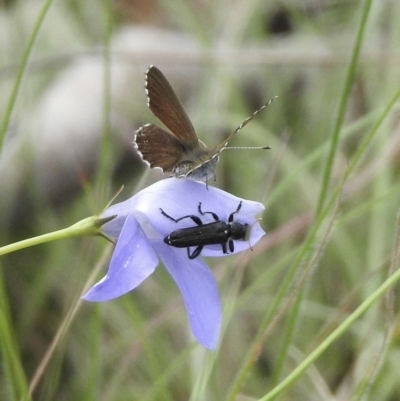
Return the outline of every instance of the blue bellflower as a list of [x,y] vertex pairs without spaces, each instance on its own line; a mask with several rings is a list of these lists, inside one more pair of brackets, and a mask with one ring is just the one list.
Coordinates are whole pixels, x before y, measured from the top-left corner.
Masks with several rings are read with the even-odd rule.
[[[176,248],[165,243],[163,239],[176,229],[197,226],[191,218],[183,219],[177,223],[163,215],[160,209],[175,219],[189,215],[198,216],[204,225],[215,221],[211,214],[200,215],[198,208],[200,201],[202,212],[210,211],[216,214],[221,221],[227,222],[231,213],[237,210],[239,203],[243,202],[240,211],[234,215],[234,221],[249,225],[250,229],[249,239],[234,241],[234,254],[248,249],[259,241],[265,233],[261,228],[256,218],[264,209],[263,205],[257,202],[241,199],[214,187],[207,187],[204,183],[188,180],[170,178],[158,182],[144,189],[129,199],[108,208],[100,217],[117,216],[102,227],[104,234],[117,242],[107,275],[90,289],[83,297],[84,300],[99,302],[111,300],[132,290],[154,272],[160,258],[181,292],[188,315],[192,331],[196,339],[207,348],[214,350],[218,343],[221,325],[221,305],[216,281],[208,267],[200,257],[189,259],[186,248]],[[222,245],[205,245],[200,255],[211,257],[227,256],[223,253]]]

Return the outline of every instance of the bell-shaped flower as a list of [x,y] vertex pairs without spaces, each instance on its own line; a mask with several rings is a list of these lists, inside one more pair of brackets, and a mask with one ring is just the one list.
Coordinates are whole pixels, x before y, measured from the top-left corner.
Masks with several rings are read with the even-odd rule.
[[[129,199],[108,208],[100,217],[117,216],[102,227],[103,234],[117,241],[107,275],[90,289],[82,298],[86,300],[99,302],[111,300],[133,290],[155,270],[160,258],[181,292],[188,315],[192,331],[197,340],[207,348],[214,349],[218,343],[221,325],[221,305],[216,281],[208,267],[198,255],[212,257],[224,256],[251,248],[265,234],[255,217],[264,210],[264,206],[257,202],[241,199],[219,189],[191,180],[170,178],[158,182],[142,190]],[[189,253],[186,247],[175,247],[166,243],[168,236],[177,229],[200,226],[200,224],[217,223],[207,227],[205,238],[202,232],[200,238],[201,246],[190,246]],[[230,229],[235,222],[239,223],[238,228],[247,227],[247,236],[240,232],[235,238],[229,230],[217,231],[217,226]],[[193,234],[189,234],[189,239],[193,239]],[[195,228],[195,235],[199,234]]]

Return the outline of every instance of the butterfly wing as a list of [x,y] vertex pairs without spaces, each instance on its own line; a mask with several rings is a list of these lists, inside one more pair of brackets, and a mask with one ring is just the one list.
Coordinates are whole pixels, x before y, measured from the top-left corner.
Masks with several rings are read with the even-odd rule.
[[163,129],[153,124],[148,124],[143,126],[135,132],[134,144],[142,158],[145,161],[149,164],[151,168],[157,167],[161,168],[164,172],[172,172],[173,169],[182,158],[184,154],[185,150],[182,144],[179,140]]
[[148,98],[148,106],[154,114],[166,127],[170,129],[172,133],[182,144],[184,148],[189,151],[199,146],[198,139],[193,126],[182,105],[168,81],[161,71],[156,66],[151,66],[146,73],[146,90]]

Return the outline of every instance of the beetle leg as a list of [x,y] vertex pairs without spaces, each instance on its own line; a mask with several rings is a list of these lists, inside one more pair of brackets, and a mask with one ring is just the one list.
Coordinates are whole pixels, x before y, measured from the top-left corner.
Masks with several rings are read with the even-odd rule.
[[191,253],[190,254],[190,249],[188,246],[187,250],[188,258],[190,259],[194,259],[199,256],[203,248],[203,246],[199,246]]
[[177,223],[182,220],[187,218],[191,218],[196,224],[200,226],[204,224],[202,222],[201,219],[197,216],[193,215],[189,215],[181,217],[182,218],[175,219],[169,215],[160,208],[161,213],[166,217],[173,221]]
[[242,206],[242,201],[240,201],[240,202],[237,209],[235,210],[237,211],[232,212],[229,217],[228,222],[231,223],[233,222],[234,215],[238,213],[240,210]]
[[199,202],[198,209],[198,210],[201,215],[210,214],[212,215],[215,221],[220,221],[219,217],[218,216],[218,215],[213,212],[203,212],[201,209],[201,202]]

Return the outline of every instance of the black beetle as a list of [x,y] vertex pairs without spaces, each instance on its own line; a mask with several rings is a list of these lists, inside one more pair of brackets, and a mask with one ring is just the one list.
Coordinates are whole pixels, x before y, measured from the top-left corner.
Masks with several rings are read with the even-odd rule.
[[[249,225],[234,221],[234,215],[238,213],[243,205],[241,200],[237,209],[229,215],[228,222],[221,221],[215,212],[203,212],[201,209],[201,201],[198,206],[198,210],[201,215],[211,214],[215,221],[210,223],[204,224],[198,216],[190,215],[175,219],[166,213],[160,208],[162,214],[166,217],[177,223],[184,219],[191,218],[197,226],[179,229],[174,231],[164,238],[164,242],[169,245],[180,248],[187,248],[187,251],[189,259],[194,259],[199,256],[202,250],[205,245],[221,244],[223,253],[228,254],[228,247],[230,252],[234,252],[234,240],[244,240],[248,237],[249,229]],[[190,250],[194,245],[196,248],[191,254]]]

